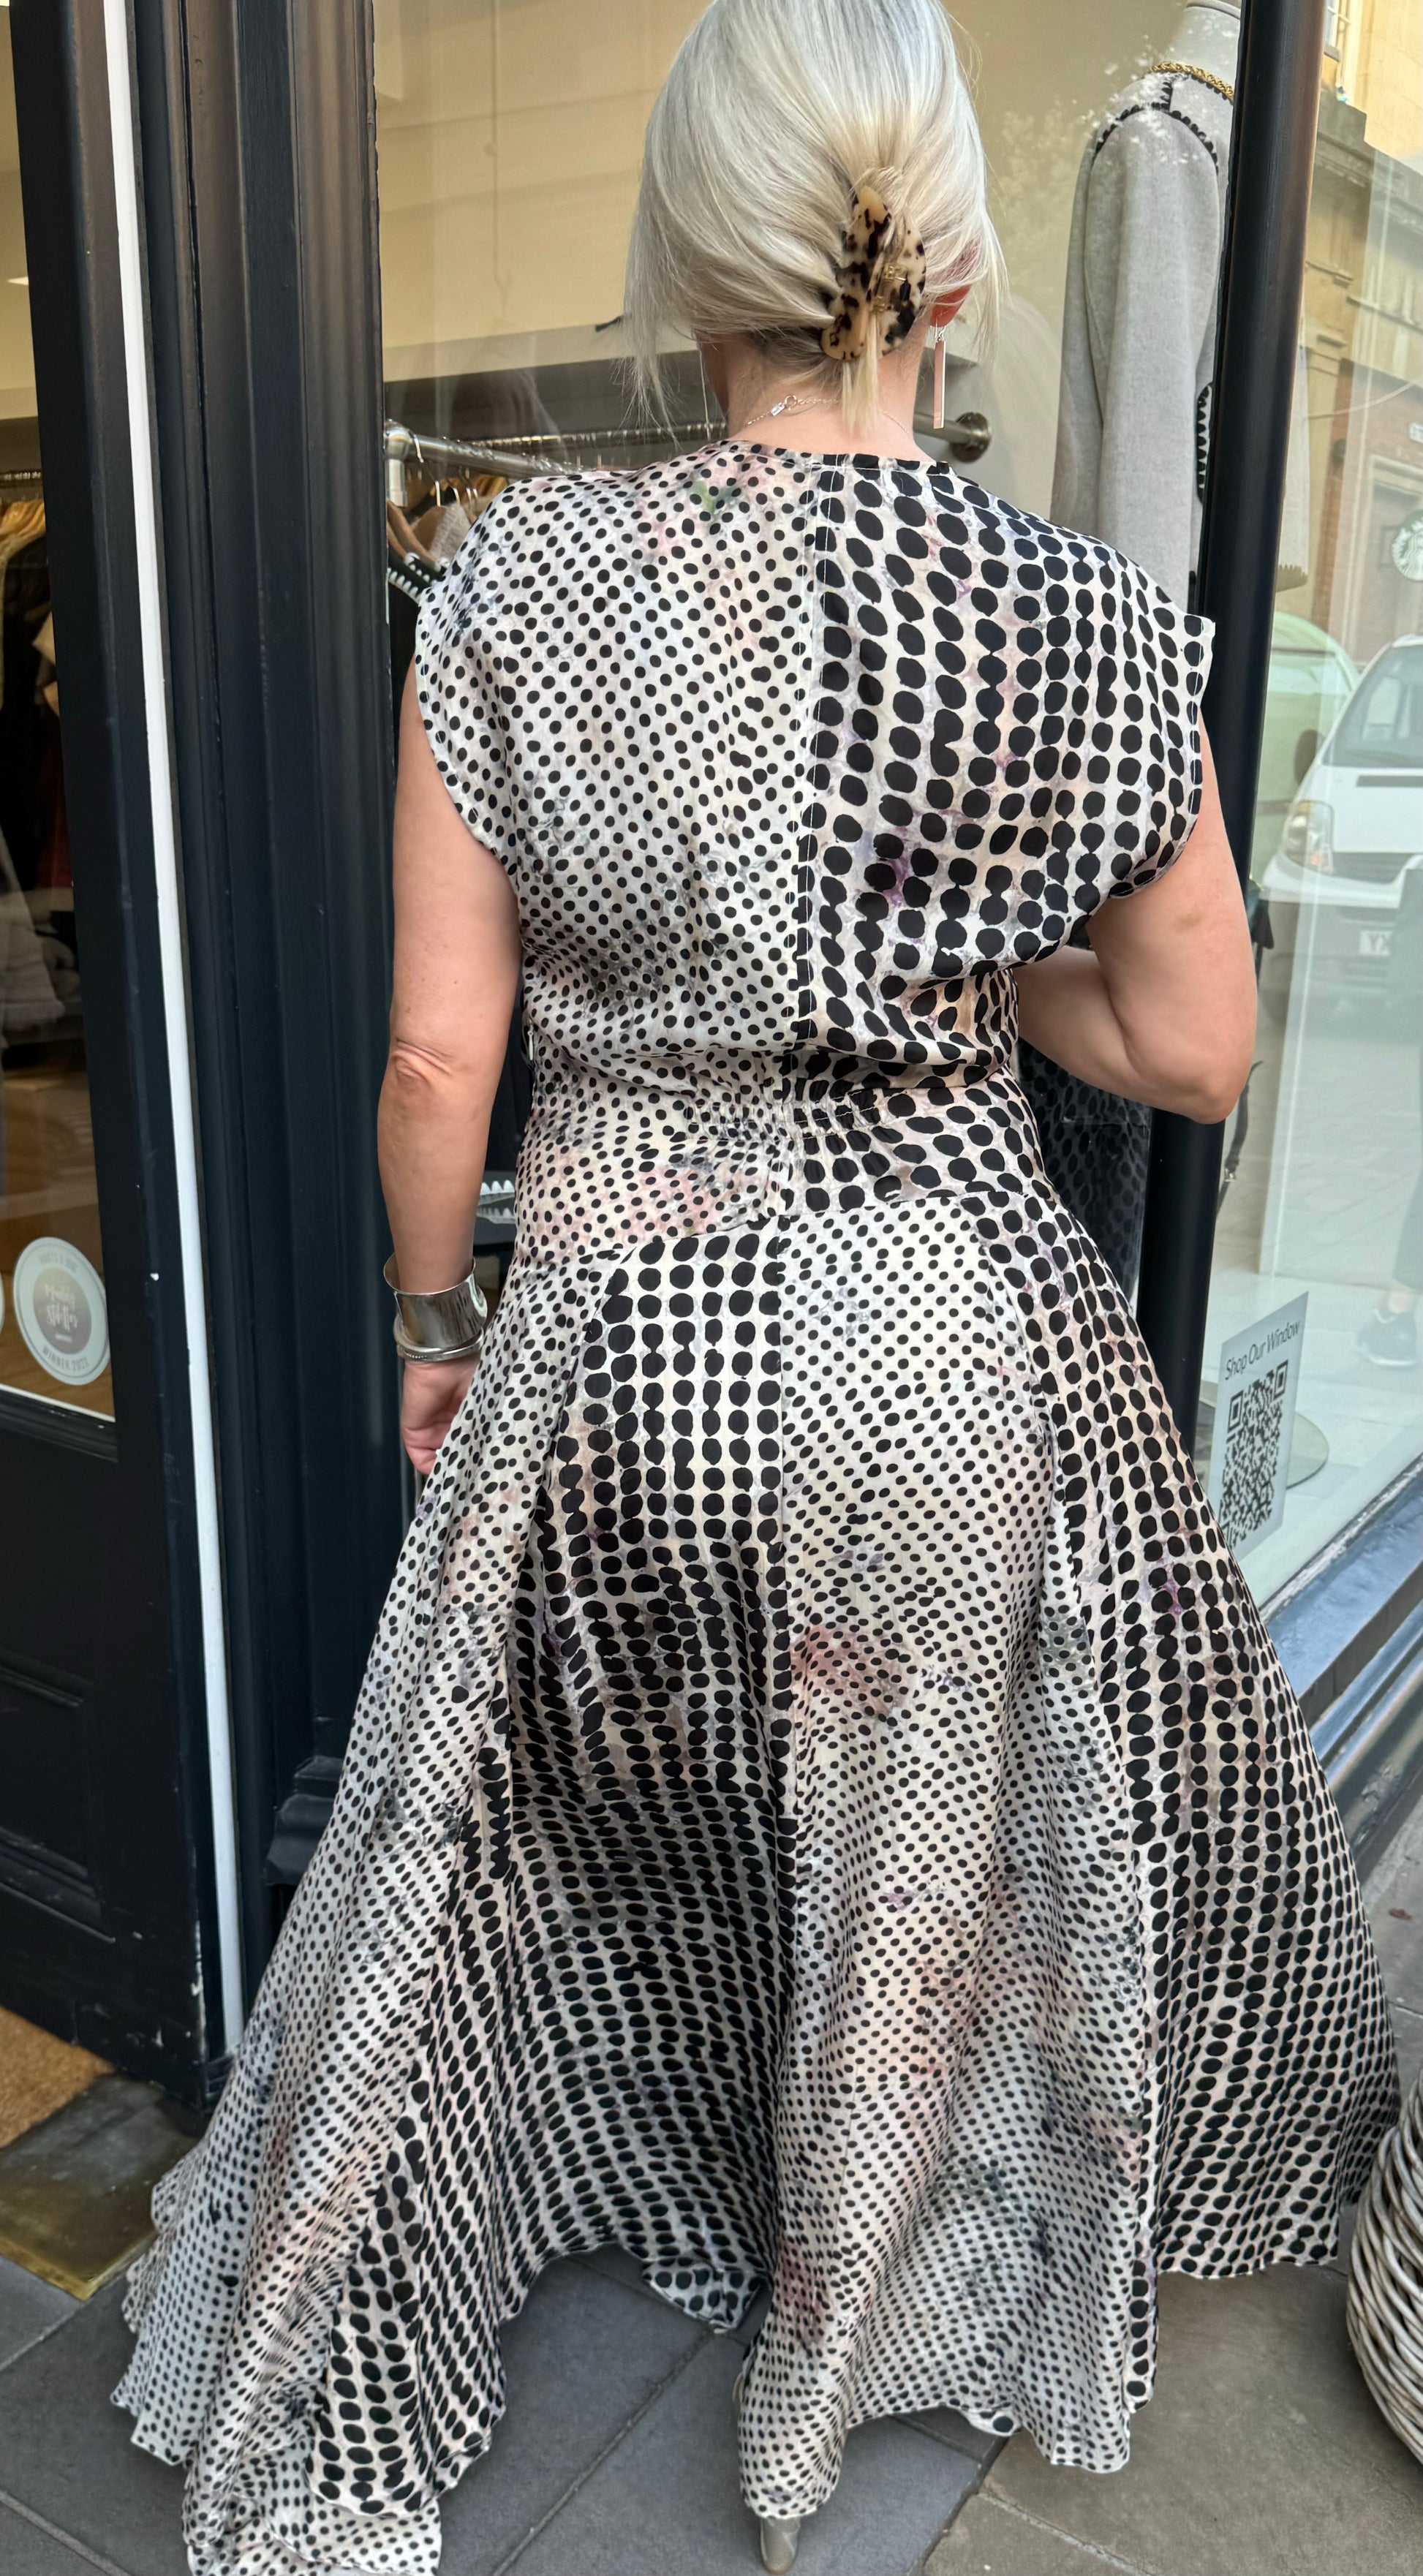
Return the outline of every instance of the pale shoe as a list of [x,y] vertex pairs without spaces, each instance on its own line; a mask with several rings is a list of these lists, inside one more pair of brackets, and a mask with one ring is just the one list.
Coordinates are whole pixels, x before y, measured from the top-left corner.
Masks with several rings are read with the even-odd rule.
[[[801,2523],[800,2519],[759,2518],[760,2559],[768,2576],[788,2576],[796,2561]],[[733,2401],[738,2417],[740,2415],[746,2368],[744,2364],[733,2387]]]

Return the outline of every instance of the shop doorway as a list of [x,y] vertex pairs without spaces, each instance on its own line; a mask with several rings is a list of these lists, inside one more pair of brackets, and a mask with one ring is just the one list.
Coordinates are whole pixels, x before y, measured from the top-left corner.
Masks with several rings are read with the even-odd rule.
[[193,1540],[196,1517],[161,949],[155,934],[155,879],[134,488],[103,17],[18,0],[0,13],[0,2005],[173,2091],[201,2099],[225,2041],[215,2002],[212,1869]]

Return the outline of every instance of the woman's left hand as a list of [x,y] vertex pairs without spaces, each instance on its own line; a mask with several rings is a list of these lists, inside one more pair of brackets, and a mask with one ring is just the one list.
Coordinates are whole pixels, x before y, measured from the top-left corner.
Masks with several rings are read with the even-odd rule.
[[[503,1066],[519,975],[518,907],[512,883],[496,855],[477,840],[451,800],[425,732],[412,669],[404,696],[394,838],[395,948],[389,1055],[379,1103],[379,1157],[395,1259],[394,1277],[416,1293],[438,1294],[468,1276],[490,1115]],[[471,1382],[475,1361],[468,1359],[405,1365],[401,1409],[402,1442],[418,1473],[428,1474]]]
[[474,1358],[454,1362],[406,1364],[403,1371],[401,1414],[401,1438],[411,1462],[421,1475],[429,1475],[437,1454],[470,1385],[477,1362]]

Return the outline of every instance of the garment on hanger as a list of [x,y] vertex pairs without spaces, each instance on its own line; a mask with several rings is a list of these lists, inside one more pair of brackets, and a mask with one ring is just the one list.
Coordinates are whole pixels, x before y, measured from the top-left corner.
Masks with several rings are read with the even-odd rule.
[[1128,83],[1087,145],[1077,185],[1069,240],[1057,447],[1051,515],[1059,523],[1107,541],[1144,566],[1184,606],[1200,540],[1203,441],[1208,434],[1219,271],[1232,114],[1229,89],[1198,74],[1153,68]]
[[386,526],[388,547],[400,560],[411,558],[431,569],[435,569],[435,559],[422,543],[404,510],[396,502],[388,500],[386,504]]
[[438,491],[433,501],[413,524],[415,538],[436,563],[444,563],[453,558],[469,532],[472,521],[459,495],[452,489],[447,500]]
[[55,891],[72,889],[72,873],[61,735],[58,716],[47,703],[41,706],[42,750],[35,785],[40,844],[35,877],[36,887]]
[[[1144,566],[1179,604],[1187,606],[1198,552],[1210,426],[1219,267],[1233,105],[1232,84],[1187,50],[1212,17],[1228,38],[1233,11],[1189,9],[1168,60],[1129,81],[1086,146],[1074,201],[1065,292],[1058,427],[1051,514],[1058,523],[1104,540]],[[1053,1186],[1104,1253],[1126,1295],[1134,1292],[1143,1222],[1151,1111],[1082,1083],[1025,1046],[1020,1067]]]
[[64,1005],[56,994],[46,967],[44,951],[8,850],[0,836],[0,1055],[6,1042],[20,1036],[30,1036],[62,1016]]
[[[45,533],[45,506],[42,499],[8,502],[0,511],[0,582],[4,589],[6,615],[9,610],[9,566],[14,559],[35,544]],[[8,652],[0,656],[0,704],[4,699],[7,679],[12,676],[4,667],[9,658]],[[24,614],[32,603],[27,601]],[[45,588],[47,594],[47,561]]]
[[40,664],[37,686],[39,696],[57,718],[59,713],[59,699],[53,617],[52,610],[45,618],[34,640],[33,648]]
[[36,886],[55,890],[72,888],[72,880],[52,611],[34,638],[33,648],[38,661],[36,692],[40,705],[43,742],[36,782],[41,840],[35,880]]
[[0,510],[0,827],[22,888],[33,888],[45,836],[38,799],[38,783],[46,751],[45,714],[37,686],[36,641],[50,618],[50,593],[44,502],[37,499],[10,503]]

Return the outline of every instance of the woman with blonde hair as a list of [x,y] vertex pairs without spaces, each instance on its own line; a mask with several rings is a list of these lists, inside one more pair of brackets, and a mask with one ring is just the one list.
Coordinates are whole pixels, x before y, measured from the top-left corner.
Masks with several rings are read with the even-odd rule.
[[[922,455],[910,428],[925,331],[998,277],[975,122],[937,0],[715,0],[685,42],[650,121],[627,304],[646,382],[669,336],[693,337],[728,416],[724,442],[628,473],[545,480],[501,495],[426,613],[401,735],[395,1000],[381,1126],[411,1458],[430,1474],[374,1649],[334,1818],[300,1889],[210,2134],[162,2188],[123,2396],[149,2449],[190,2464],[187,2537],[200,2576],[433,2570],[440,2498],[487,2443],[503,2403],[498,2334],[550,2259],[616,2242],[666,2298],[725,2329],[770,2290],[738,2392],[743,2481],[769,2569],[786,2569],[861,2420],[949,2405],[996,2432],[1024,2426],[1053,2462],[1114,2470],[1152,2381],[1155,2276],[1324,2259],[1395,2101],[1385,2003],[1343,1835],[1268,1635],[1212,1520],[1112,1274],[1047,1186],[1013,1063],[1018,1031],[1085,1081],[1209,1121],[1226,1114],[1251,1060],[1251,953],[1199,713],[1209,633],[1111,549],[1038,520]],[[486,1338],[468,1268],[485,1132],[520,970],[536,1091],[519,1171],[517,1255]]]

